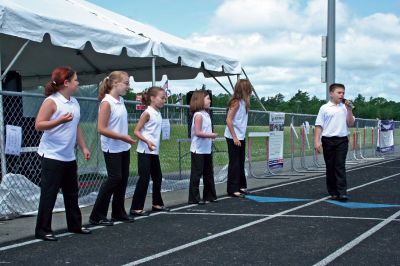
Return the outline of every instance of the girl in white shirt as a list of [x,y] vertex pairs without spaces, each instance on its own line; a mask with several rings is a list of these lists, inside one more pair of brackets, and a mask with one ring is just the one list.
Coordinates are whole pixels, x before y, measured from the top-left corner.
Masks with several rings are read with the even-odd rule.
[[[216,138],[217,134],[212,132],[212,125],[208,109],[210,108],[211,100],[207,91],[195,91],[191,97],[190,106],[190,112],[193,113],[193,119],[191,127],[191,145],[190,149],[191,153],[191,169],[188,204],[203,204],[207,202],[215,202],[217,198],[215,187],[214,179],[212,155],[212,139]],[[203,176],[203,182],[204,186],[203,193],[203,200],[201,200],[199,189],[200,178]]]
[[[126,189],[129,175],[130,153],[131,144],[136,143],[128,133],[128,114],[122,96],[126,95],[129,89],[129,77],[127,73],[122,71],[112,71],[102,82],[99,89],[99,100],[101,100],[98,116],[98,131],[101,136],[101,147],[104,155],[108,176],[101,186],[95,203],[90,216],[89,221],[91,224],[108,226],[113,225],[113,221],[133,222],[134,218],[127,215],[124,205]],[[113,197],[112,206],[112,220],[107,220],[108,207],[112,196]]]
[[160,110],[164,105],[166,97],[165,91],[159,87],[152,87],[142,92],[142,103],[148,107],[142,114],[135,128],[134,133],[139,139],[137,148],[138,162],[138,172],[139,178],[137,182],[131,205],[130,214],[136,216],[144,216],[149,214],[143,210],[149,182],[151,176],[153,183],[152,192],[152,211],[169,211],[169,209],[165,207],[161,195],[161,189],[162,175],[159,158],[159,152],[162,118]]
[[248,117],[248,113],[250,106],[250,98],[252,90],[252,86],[249,80],[245,79],[239,79],[235,86],[234,93],[228,104],[228,110],[226,122],[226,126],[224,135],[227,141],[229,158],[228,170],[227,191],[228,194],[234,197],[241,197],[247,193],[247,183],[245,173],[245,139]]
[[78,182],[77,167],[75,151],[75,145],[77,142],[83,153],[86,160],[90,160],[90,153],[86,146],[82,132],[79,126],[80,114],[80,106],[76,99],[72,96],[78,89],[79,84],[76,72],[68,67],[58,67],[52,71],[51,79],[46,86],[44,93],[47,97],[43,102],[36,118],[35,125],[36,130],[43,131],[38,150],[38,154],[42,157],[41,167],[41,192],[35,232],[35,237],[49,241],[56,241],[57,239],[51,228],[52,212],[60,188],[62,189],[66,214],[68,231],[83,234],[88,234],[92,232],[88,229],[82,226],[82,221],[81,214],[78,203]]

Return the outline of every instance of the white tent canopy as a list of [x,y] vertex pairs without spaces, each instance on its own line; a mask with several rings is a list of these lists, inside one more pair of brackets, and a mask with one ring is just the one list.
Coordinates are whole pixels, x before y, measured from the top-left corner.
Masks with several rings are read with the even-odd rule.
[[[105,74],[113,70],[126,70],[137,81],[152,81],[152,64],[155,68],[155,79],[160,80],[165,73],[170,80],[183,79],[193,79],[199,72],[203,72],[206,77],[241,74],[241,64],[236,60],[192,49],[186,41],[105,9],[85,1],[81,0],[0,0],[0,49],[2,70],[11,65],[10,69],[18,71],[22,75],[23,87],[42,85],[48,80],[51,70],[55,67],[61,65],[69,65],[78,72],[81,83],[85,84],[96,83],[103,78]],[[155,57],[155,63],[151,64]]]

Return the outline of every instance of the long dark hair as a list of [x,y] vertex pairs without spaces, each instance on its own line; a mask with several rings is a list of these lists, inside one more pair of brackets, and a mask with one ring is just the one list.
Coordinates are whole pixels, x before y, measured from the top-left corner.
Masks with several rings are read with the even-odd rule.
[[252,92],[252,85],[248,79],[239,79],[236,84],[234,89],[234,93],[228,103],[228,108],[229,108],[237,101],[244,100],[246,104],[246,111],[248,112],[250,108],[250,96]]

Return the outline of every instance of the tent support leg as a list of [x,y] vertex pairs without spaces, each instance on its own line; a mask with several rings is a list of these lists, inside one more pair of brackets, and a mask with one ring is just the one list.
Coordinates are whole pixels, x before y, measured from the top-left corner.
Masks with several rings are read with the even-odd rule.
[[[254,88],[253,86],[252,89],[256,98],[264,111],[268,112],[265,107],[262,103],[257,93]],[[248,81],[249,79],[244,69],[242,67],[242,71],[245,76]]]
[[156,77],[155,79],[156,75],[156,58],[154,55],[152,58],[152,86],[155,86],[156,84]]
[[31,40],[27,40],[22,46],[14,57],[13,59],[8,66],[1,75],[0,80],[3,81],[7,74],[14,64],[30,41]]
[[226,86],[222,86],[224,85],[217,79],[216,78],[209,70],[205,69],[205,70],[220,86],[229,94],[227,95],[231,95],[231,93],[224,87]]
[[227,77],[229,81],[232,88],[232,91],[234,91],[234,86],[231,79],[229,75]]
[[[5,149],[4,144],[5,146],[4,129],[4,125],[3,106],[3,96],[0,92],[0,150],[1,168],[1,172],[0,183],[6,174],[7,170],[6,169],[6,162]],[[1,45],[0,47],[0,71],[2,67],[1,56]],[[0,80],[0,91],[1,93],[3,89],[2,86],[2,80]]]

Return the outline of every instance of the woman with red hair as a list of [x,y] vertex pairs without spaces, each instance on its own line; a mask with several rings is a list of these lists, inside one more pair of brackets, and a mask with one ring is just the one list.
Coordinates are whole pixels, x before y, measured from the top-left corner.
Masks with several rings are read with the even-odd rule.
[[52,213],[59,189],[61,188],[63,195],[66,214],[68,231],[73,233],[90,234],[90,230],[82,226],[82,218],[78,203],[78,184],[77,167],[75,151],[76,141],[83,152],[85,160],[90,160],[90,153],[85,143],[83,135],[79,126],[80,114],[80,106],[76,99],[72,96],[78,89],[79,84],[76,72],[68,67],[59,67],[53,70],[51,80],[47,83],[44,93],[47,98],[43,102],[36,118],[35,126],[36,130],[43,131],[38,150],[38,154],[42,157],[41,184],[41,192],[35,232],[35,237],[41,239],[49,241],[56,241],[57,239],[51,228]]

